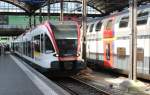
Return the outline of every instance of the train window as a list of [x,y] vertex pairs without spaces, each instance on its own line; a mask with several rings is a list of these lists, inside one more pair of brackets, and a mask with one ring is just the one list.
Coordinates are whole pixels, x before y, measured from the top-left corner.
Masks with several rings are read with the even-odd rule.
[[15,51],[18,51],[19,46],[18,43],[15,43],[14,46]]
[[26,49],[25,42],[23,42],[23,54],[26,55]]
[[45,34],[45,51],[53,51],[54,53],[54,49],[51,41],[50,42],[50,37],[49,39],[48,35]]
[[90,31],[88,32],[92,32],[93,30],[94,25],[93,23],[90,27]]
[[119,25],[120,28],[123,28],[128,26],[129,18],[129,16],[125,17],[123,17],[120,22]]
[[97,32],[101,30],[102,23],[100,22],[102,21],[99,21],[96,26],[95,32],[96,31]]
[[148,19],[148,14],[150,13],[146,12],[140,12],[137,17],[137,25],[141,25],[146,24]]
[[34,36],[34,47],[35,51],[40,52],[40,35],[36,36]]
[[29,41],[27,41],[27,56],[31,57],[32,50],[31,49],[31,42]]
[[23,43],[21,42],[19,43],[17,43],[18,52],[22,54],[23,52]]
[[88,32],[89,25],[86,26],[87,32]]
[[112,27],[112,23],[113,25],[112,20],[110,20],[107,22],[106,29],[111,29]]

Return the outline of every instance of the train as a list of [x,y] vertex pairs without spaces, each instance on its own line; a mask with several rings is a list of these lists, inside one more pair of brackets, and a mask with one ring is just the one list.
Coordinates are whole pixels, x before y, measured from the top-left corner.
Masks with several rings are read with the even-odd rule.
[[[86,40],[86,61],[88,66],[93,67],[103,67],[107,69],[110,69],[114,71],[119,71],[119,72],[124,74],[128,74],[129,70],[130,56],[130,51],[131,45],[130,41],[131,29],[130,27],[131,21],[129,18],[129,12],[128,10],[124,10],[124,11],[109,15],[110,16],[103,17],[97,20],[93,20],[93,21],[87,23]],[[144,5],[139,7],[138,6],[137,17],[137,71],[138,77],[144,78],[150,80],[150,6],[148,5]],[[82,26],[81,29],[82,31]]]
[[13,52],[18,55],[22,57],[24,59],[30,62],[32,66],[39,70],[40,72],[50,74],[53,76],[70,76],[75,74],[86,67],[86,65],[83,61],[81,57],[81,37],[80,28],[77,22],[73,21],[45,21],[45,22],[33,28],[14,39],[12,43]]

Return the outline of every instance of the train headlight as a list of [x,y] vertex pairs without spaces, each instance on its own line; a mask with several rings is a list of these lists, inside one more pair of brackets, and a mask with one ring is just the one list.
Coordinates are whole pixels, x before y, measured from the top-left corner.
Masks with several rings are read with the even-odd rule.
[[81,56],[80,55],[80,53],[77,53],[77,57]]
[[59,57],[59,54],[55,53],[56,54],[52,54],[54,55],[52,56]]

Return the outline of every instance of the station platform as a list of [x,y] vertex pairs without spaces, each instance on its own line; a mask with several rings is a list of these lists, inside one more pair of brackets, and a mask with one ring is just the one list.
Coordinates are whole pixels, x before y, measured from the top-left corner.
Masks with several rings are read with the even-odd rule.
[[7,55],[1,55],[0,58],[0,95],[70,95],[70,94],[58,86],[41,74],[32,68],[27,64],[26,64],[22,61],[16,57],[10,54],[5,54]]

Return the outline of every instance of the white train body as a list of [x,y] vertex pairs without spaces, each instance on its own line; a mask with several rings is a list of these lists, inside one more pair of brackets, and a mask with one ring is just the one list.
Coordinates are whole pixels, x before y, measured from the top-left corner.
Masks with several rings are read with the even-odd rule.
[[[130,25],[131,21],[129,19],[129,12],[127,11],[120,13],[106,17],[100,20],[94,22],[88,23],[88,27],[86,37],[86,51],[87,61],[92,64],[93,63],[97,63],[95,64],[101,65],[108,68],[114,68],[128,72],[130,60],[130,47],[131,49],[130,40],[130,36],[131,32]],[[137,25],[137,71],[139,76],[146,76],[146,78],[150,79],[150,7],[148,6],[144,6],[140,8],[138,8]]]
[[17,52],[17,54],[31,62],[34,65],[41,67],[41,70],[52,70],[73,72],[74,71],[78,72],[79,71],[85,67],[85,65],[82,60],[80,54],[80,42],[81,38],[80,37],[80,33],[78,25],[76,22],[69,21],[59,22],[48,22],[48,21],[38,26],[32,30],[27,32],[23,34],[13,41],[13,47],[16,54]]

